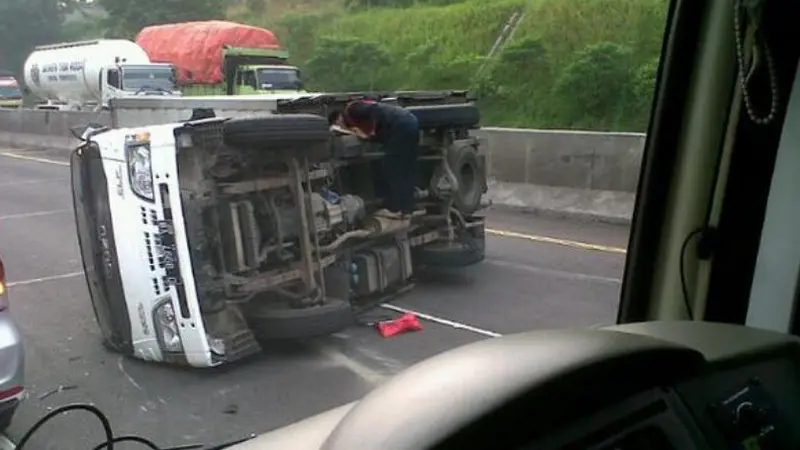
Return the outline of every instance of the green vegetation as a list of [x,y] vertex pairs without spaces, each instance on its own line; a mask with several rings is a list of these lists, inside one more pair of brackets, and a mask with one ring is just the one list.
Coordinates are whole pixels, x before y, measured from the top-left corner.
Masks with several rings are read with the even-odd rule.
[[17,73],[21,73],[27,50],[33,46],[51,42],[59,37],[61,24],[74,5],[74,1],[40,0],[1,0],[0,5],[0,69]]
[[124,0],[96,0],[96,3],[106,11],[108,15],[104,24],[107,35],[132,39],[143,28],[149,25],[178,22],[214,19],[223,15],[229,0],[138,0],[134,1]]
[[[5,0],[8,5],[0,5],[0,32],[16,38],[0,44],[0,64],[17,71],[33,44],[101,37],[131,37],[144,25],[221,17],[225,9],[229,19],[273,29],[290,51],[292,62],[302,67],[309,90],[472,89],[479,95],[485,125],[517,127],[641,131],[646,128],[668,5],[667,0],[182,0],[133,2],[122,0]],[[511,36],[489,59],[490,50],[513,16],[522,17]],[[64,21],[74,11],[100,8],[106,10],[101,18],[85,14],[84,20]]]
[[[276,0],[250,0],[231,9],[230,18],[271,28],[289,48],[293,61],[304,69],[309,90],[377,89],[433,89],[468,88],[478,91],[486,125],[518,127],[642,131],[646,128],[666,15],[667,0],[354,0],[281,3]],[[492,59],[486,56],[513,13],[524,14],[511,39]]]

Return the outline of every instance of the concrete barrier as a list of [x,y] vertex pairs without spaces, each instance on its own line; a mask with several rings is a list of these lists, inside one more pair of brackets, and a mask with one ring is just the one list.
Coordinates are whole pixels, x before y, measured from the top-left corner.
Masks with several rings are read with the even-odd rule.
[[106,112],[86,112],[42,110],[20,109],[16,110],[0,110],[0,146],[15,148],[48,149],[59,149],[70,150],[79,142],[72,135],[70,131],[73,127],[83,126],[91,122],[103,125],[110,125],[110,115]]
[[[609,133],[551,130],[516,129],[487,127],[475,132],[488,144],[483,149],[487,157],[490,189],[488,196],[494,205],[536,213],[575,216],[622,223],[629,222],[632,214],[645,136],[638,133]],[[71,112],[32,110],[0,110],[0,146],[18,148],[71,150],[77,142],[70,134],[70,128],[93,122],[110,126],[110,115],[105,112]]]
[[495,204],[532,212],[576,216],[614,222],[628,223],[632,215],[645,138],[642,133],[616,133],[498,128],[486,127],[475,133],[487,140],[486,151],[490,186],[489,199]]

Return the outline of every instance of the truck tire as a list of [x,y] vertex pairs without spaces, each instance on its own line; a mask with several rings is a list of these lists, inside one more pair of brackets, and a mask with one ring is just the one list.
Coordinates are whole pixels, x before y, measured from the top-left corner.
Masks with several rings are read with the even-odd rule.
[[273,114],[263,116],[234,118],[227,120],[223,125],[223,139],[225,144],[234,148],[257,149],[281,149],[286,146],[304,146],[327,143],[330,137],[329,124],[325,118],[317,115],[309,114]]
[[474,231],[466,230],[458,230],[454,242],[438,241],[412,249],[412,260],[415,267],[420,268],[430,267],[435,268],[461,268],[479,263],[485,259],[485,242],[483,236],[477,236]]
[[420,128],[424,129],[452,127],[465,127],[470,128],[478,126],[480,122],[480,112],[476,106],[472,104],[452,104],[448,105],[414,106],[406,109],[413,113],[417,118]]
[[480,208],[482,195],[485,191],[485,181],[486,175],[483,171],[480,163],[478,157],[477,149],[472,145],[466,143],[464,144],[457,144],[447,152],[448,164],[456,177],[458,182],[458,190],[453,193],[453,201],[456,209],[465,214],[472,214]]
[[356,316],[349,302],[334,298],[328,298],[323,305],[304,308],[293,308],[287,305],[284,306],[264,303],[252,303],[242,308],[245,318],[257,341],[263,342],[277,340],[311,338],[329,335],[349,327],[356,323]]

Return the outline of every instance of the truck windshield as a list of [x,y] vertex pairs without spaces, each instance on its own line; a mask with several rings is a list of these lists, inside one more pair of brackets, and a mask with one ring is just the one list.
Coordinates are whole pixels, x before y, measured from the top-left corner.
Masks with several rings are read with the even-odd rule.
[[274,68],[261,68],[257,69],[257,73],[258,89],[300,89],[302,85],[297,68]]
[[9,99],[17,99],[22,98],[22,94],[20,90],[17,86],[6,86],[0,85],[0,98]]
[[149,90],[162,91],[172,91],[176,90],[176,79],[173,71],[168,67],[159,68],[147,67],[124,67],[122,70],[122,88],[127,91],[145,91]]

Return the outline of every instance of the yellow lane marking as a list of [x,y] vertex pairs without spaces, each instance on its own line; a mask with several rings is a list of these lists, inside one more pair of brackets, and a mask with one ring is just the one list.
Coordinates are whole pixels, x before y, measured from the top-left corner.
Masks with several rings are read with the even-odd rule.
[[626,254],[626,249],[618,247],[608,246],[577,241],[536,235],[526,234],[511,231],[492,229],[486,229],[486,233],[497,236],[504,237],[528,240],[533,242],[551,244],[577,248],[585,250],[591,250],[611,253]]
[[69,166],[68,162],[61,161],[24,155],[16,153],[8,152],[0,152],[0,156],[3,156],[16,159],[32,161],[63,166]]
[[[626,254],[626,249],[618,247],[608,246],[545,236],[527,234],[504,230],[492,229],[486,229],[487,234],[503,237],[522,239],[534,242],[565,246],[575,248],[621,254]],[[32,161],[63,166],[69,166],[69,163],[50,159],[34,157],[10,152],[0,152],[0,156],[4,156],[17,159]]]

